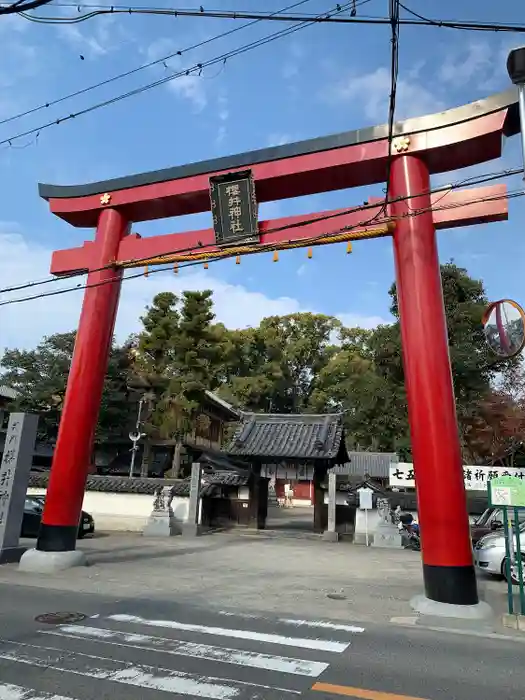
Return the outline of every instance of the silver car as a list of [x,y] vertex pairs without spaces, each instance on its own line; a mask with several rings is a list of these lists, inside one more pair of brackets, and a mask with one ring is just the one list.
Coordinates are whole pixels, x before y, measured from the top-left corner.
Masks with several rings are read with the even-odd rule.
[[[474,558],[475,566],[481,571],[494,575],[502,576],[506,578],[506,561],[505,539],[504,532],[500,531],[483,536],[477,543],[474,548]],[[525,522],[520,527],[520,540],[522,557],[525,561]],[[511,578],[513,583],[518,584],[518,572],[516,562],[511,562]],[[516,538],[514,538],[514,547],[516,547]]]

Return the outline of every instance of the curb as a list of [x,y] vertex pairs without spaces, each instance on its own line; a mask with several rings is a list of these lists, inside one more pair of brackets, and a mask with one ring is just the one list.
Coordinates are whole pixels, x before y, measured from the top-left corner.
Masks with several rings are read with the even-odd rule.
[[502,617],[502,623],[504,627],[515,630],[521,632],[525,632],[525,616],[518,614],[504,614]]

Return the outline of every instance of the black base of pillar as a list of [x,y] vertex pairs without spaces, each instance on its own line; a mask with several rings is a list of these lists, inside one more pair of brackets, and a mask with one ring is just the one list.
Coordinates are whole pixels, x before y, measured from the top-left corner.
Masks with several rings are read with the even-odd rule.
[[55,552],[72,551],[76,549],[76,542],[78,534],[78,526],[48,525],[42,523],[40,529],[36,545],[37,550],[49,552]]
[[457,605],[476,605],[479,601],[475,570],[473,565],[465,566],[435,566],[423,564],[423,570],[426,598],[442,603]]

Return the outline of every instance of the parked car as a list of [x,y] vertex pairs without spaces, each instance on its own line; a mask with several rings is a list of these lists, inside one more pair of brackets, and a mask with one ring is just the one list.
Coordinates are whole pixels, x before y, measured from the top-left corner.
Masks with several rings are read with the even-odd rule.
[[[471,537],[473,545],[474,545],[484,536],[493,532],[504,529],[503,528],[504,517],[502,508],[487,508],[484,512],[471,526]],[[519,521],[525,523],[525,510],[519,510]],[[514,517],[512,510],[510,513],[512,519]]]
[[[24,510],[21,533],[21,537],[33,538],[38,536],[45,500],[45,496],[26,496]],[[88,534],[94,533],[95,529],[94,517],[82,510],[79,526],[78,536],[79,540]]]
[[[502,530],[485,535],[479,539],[475,545],[474,550],[474,558],[475,566],[481,571],[494,575],[502,576],[507,579],[506,562],[505,535]],[[525,523],[520,524],[520,533],[521,555],[525,561]],[[517,584],[519,572],[516,563],[511,564],[511,579],[513,584]],[[514,537],[514,547],[516,547],[516,538]]]

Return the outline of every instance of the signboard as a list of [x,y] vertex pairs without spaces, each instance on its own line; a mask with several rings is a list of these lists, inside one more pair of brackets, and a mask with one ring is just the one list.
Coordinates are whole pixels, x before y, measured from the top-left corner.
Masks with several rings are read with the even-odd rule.
[[210,177],[210,191],[211,209],[216,240],[217,245],[237,245],[252,242],[259,242],[258,223],[258,209],[252,172],[249,170]]
[[499,506],[512,507],[525,507],[525,481],[516,476],[502,476],[489,481],[489,505],[495,507]]
[[[525,469],[514,468],[494,467],[472,466],[466,465],[463,468],[464,480],[466,490],[483,491],[487,489],[488,482],[499,477],[514,477],[521,480],[525,480]],[[415,488],[415,479],[413,463],[391,463],[389,470],[389,483],[390,487],[404,488]]]
[[366,510],[372,509],[372,498],[373,490],[367,487],[361,487],[357,491],[359,498],[359,508]]

